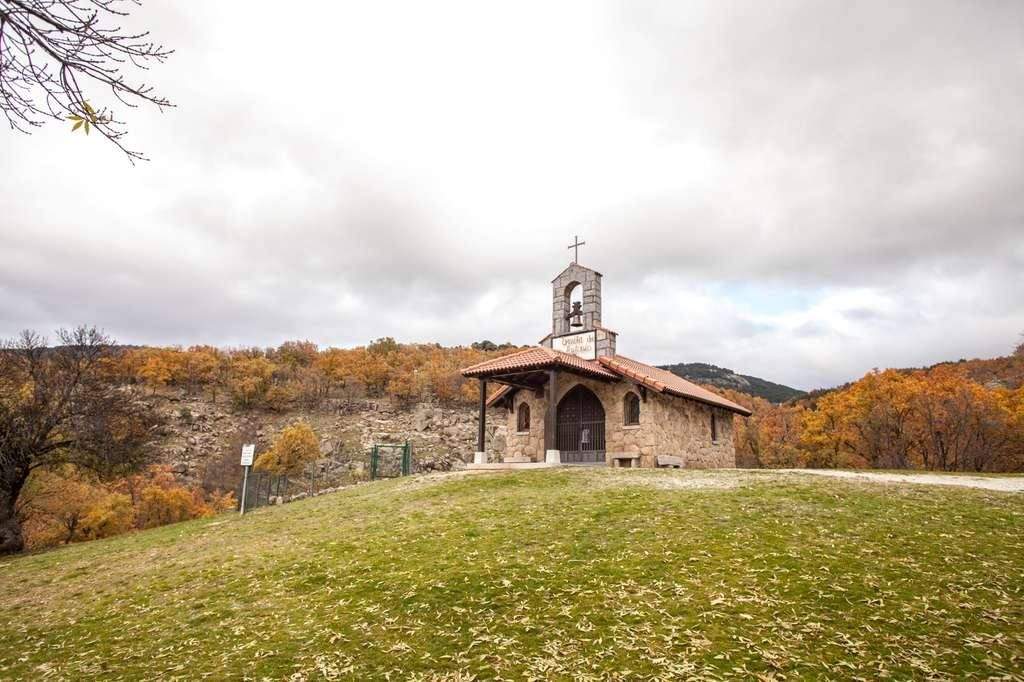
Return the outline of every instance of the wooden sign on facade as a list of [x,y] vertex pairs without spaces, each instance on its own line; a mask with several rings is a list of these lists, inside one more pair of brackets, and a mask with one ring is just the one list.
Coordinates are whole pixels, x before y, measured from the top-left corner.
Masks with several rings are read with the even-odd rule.
[[566,335],[552,338],[552,349],[572,354],[583,359],[590,360],[596,360],[596,332],[592,330],[575,334]]

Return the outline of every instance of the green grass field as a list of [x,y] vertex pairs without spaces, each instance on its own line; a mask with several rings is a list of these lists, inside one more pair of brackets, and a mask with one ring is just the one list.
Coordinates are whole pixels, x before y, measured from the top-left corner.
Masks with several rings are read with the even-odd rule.
[[1024,677],[1024,495],[965,489],[875,484],[764,472],[561,470],[424,477],[374,483],[241,517],[226,515],[0,562],[0,678],[200,679],[468,679],[865,678]]

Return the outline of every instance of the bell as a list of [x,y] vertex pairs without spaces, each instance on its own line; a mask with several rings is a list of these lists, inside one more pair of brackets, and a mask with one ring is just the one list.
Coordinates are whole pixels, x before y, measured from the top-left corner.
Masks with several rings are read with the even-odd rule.
[[582,317],[582,304],[579,302],[573,302],[573,308],[569,315],[570,321],[570,327],[577,328],[583,326]]

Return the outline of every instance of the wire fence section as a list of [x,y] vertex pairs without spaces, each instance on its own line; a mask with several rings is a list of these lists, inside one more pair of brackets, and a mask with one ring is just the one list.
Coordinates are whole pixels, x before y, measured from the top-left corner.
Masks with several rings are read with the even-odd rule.
[[[310,465],[301,475],[292,476],[251,469],[245,492],[245,506],[247,510],[304,497],[314,496],[325,490],[332,490],[362,481],[411,475],[414,468],[412,443],[377,443],[362,457],[339,462],[329,458]],[[241,506],[243,474],[240,470],[235,493],[238,502],[237,509]]]

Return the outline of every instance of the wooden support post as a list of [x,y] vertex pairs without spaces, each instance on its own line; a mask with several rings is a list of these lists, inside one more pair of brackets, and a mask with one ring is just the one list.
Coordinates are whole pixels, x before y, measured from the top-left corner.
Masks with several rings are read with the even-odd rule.
[[480,393],[479,402],[479,409],[478,430],[477,447],[474,459],[474,462],[480,464],[486,463],[485,437],[486,431],[486,411],[487,389],[487,381],[484,379],[479,379],[479,386]]
[[546,404],[544,424],[545,461],[552,461],[554,456],[552,453],[557,453],[557,446],[556,431],[557,427],[556,412],[556,379],[557,375],[556,370],[552,369],[548,371],[548,379],[546,389]]

